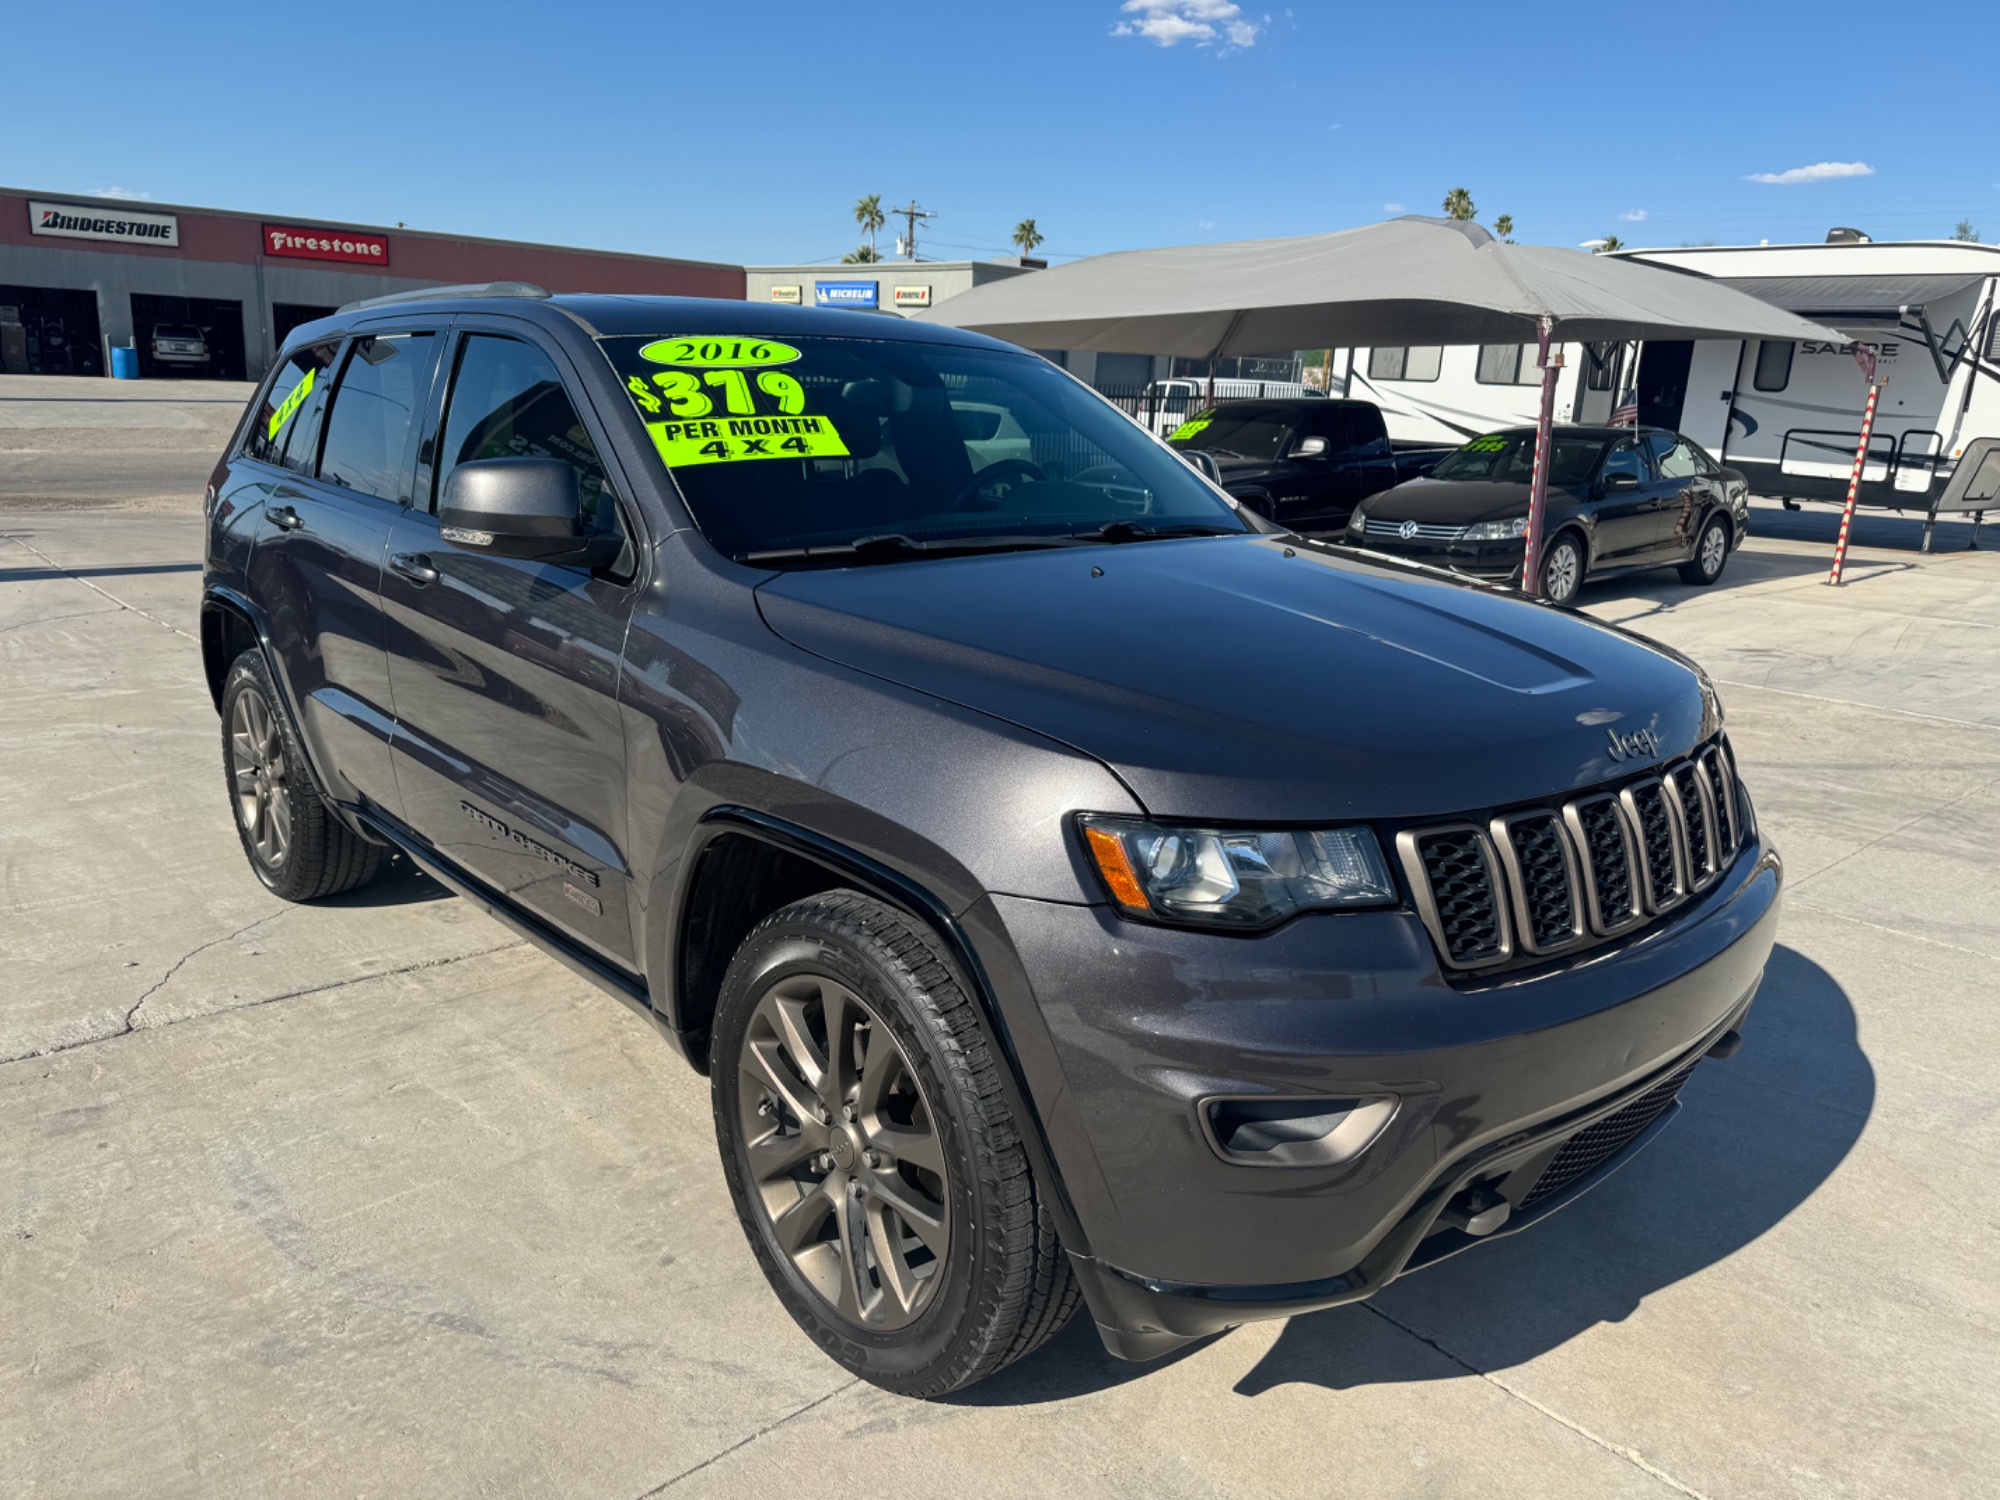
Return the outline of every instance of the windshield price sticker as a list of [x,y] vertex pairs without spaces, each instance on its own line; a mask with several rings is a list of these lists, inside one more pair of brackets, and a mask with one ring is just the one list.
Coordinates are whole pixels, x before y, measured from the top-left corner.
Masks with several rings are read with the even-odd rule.
[[646,422],[647,430],[662,458],[669,468],[762,459],[846,457],[850,454],[834,425],[822,416],[724,417],[717,419]]
[[736,369],[759,368],[790,363],[800,358],[800,352],[791,346],[770,340],[728,336],[677,336],[652,342],[639,349],[639,357],[649,363],[678,366],[693,366],[714,369],[731,368]]
[[1197,418],[1184,423],[1169,435],[1168,441],[1173,442],[1186,441],[1194,437],[1211,425],[1212,418]]
[[268,420],[267,441],[273,440],[295,414],[310,394],[315,384],[316,369],[309,369]]
[[1499,435],[1489,435],[1475,440],[1467,444],[1462,451],[1469,453],[1494,452],[1504,449],[1507,445],[1507,438]]

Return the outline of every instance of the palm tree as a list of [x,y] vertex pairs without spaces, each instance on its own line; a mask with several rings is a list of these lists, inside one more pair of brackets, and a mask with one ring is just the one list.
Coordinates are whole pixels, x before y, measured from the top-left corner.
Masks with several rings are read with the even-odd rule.
[[[854,210],[854,219],[869,237],[867,261],[871,263],[880,259],[875,250],[877,233],[886,221],[879,194],[870,194],[859,199]],[[857,256],[849,257],[850,261],[859,260]]]
[[1029,256],[1044,240],[1033,218],[1024,218],[1015,228],[1012,235],[1012,241],[1020,250],[1023,256]]
[[1952,240],[1976,243],[1980,242],[1980,234],[1974,227],[1969,219],[1961,219],[1955,227],[1951,236]]
[[1605,237],[1594,245],[1592,253],[1596,254],[1619,250],[1625,248],[1624,243],[1619,237],[1614,234]]
[[872,244],[862,246],[842,256],[841,264],[874,264],[881,259]]
[[1494,231],[1505,241],[1511,244],[1514,230],[1514,223],[1510,214],[1501,214],[1494,221]]
[[1442,206],[1447,216],[1454,220],[1467,221],[1474,219],[1476,215],[1476,207],[1466,188],[1459,187],[1449,191],[1443,201]]

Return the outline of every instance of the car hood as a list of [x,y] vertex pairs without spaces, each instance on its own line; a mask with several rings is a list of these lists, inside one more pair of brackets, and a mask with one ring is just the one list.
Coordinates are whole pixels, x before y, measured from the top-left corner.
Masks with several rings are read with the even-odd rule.
[[1218,472],[1224,486],[1252,483],[1291,473],[1296,466],[1289,460],[1235,459],[1216,457]]
[[[1528,513],[1531,489],[1528,483],[1491,481],[1454,481],[1422,477],[1403,482],[1366,501],[1365,510],[1370,519],[1407,520],[1436,524],[1467,525],[1486,520],[1508,519]],[[1574,505],[1574,497],[1563,488],[1551,486],[1549,496],[1552,506]]]
[[[1446,815],[1542,797],[1639,769],[1610,759],[1610,731],[1654,730],[1666,756],[1687,750],[1714,728],[1715,705],[1697,669],[1673,652],[1597,623],[1421,570],[1371,562],[1343,549],[1273,535],[1144,542],[779,574],[756,593],[767,625],[794,645],[866,673],[999,717],[1075,747],[1112,767],[1153,814],[1211,820],[1283,822]],[[968,766],[968,794],[981,784]]]

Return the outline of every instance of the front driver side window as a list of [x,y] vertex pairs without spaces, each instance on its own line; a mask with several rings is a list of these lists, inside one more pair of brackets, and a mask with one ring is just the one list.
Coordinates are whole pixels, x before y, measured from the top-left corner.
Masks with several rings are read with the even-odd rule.
[[1628,475],[1642,484],[1648,477],[1641,457],[1635,445],[1627,439],[1615,445],[1605,459],[1601,475],[1602,480],[1608,480],[1614,475]]
[[501,335],[469,334],[461,344],[437,461],[437,494],[441,499],[448,474],[460,463],[499,457],[552,457],[567,460],[576,469],[584,516],[596,531],[616,533],[622,529],[602,464],[552,361],[531,343]]

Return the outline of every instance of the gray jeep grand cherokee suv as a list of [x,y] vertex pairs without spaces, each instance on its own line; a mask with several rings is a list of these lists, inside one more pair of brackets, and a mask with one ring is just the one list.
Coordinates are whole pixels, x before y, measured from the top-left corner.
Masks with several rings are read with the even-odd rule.
[[1638,638],[1436,573],[1288,535],[1244,513],[1168,448],[1051,364],[986,338],[864,314],[488,287],[365,303],[297,330],[212,477],[201,633],[231,803],[252,870],[276,894],[305,901],[359,885],[395,849],[651,1019],[710,1081],[723,1170],[756,1260],[795,1319],[838,1362],[890,1390],[933,1396],[973,1383],[1047,1340],[1083,1302],[1113,1353],[1143,1359],[1234,1325],[1366,1297],[1395,1276],[1531,1224],[1587,1190],[1664,1126],[1693,1067],[1732,1050],[1773,941],[1782,872],[1736,776],[1713,691],[1694,665]]

